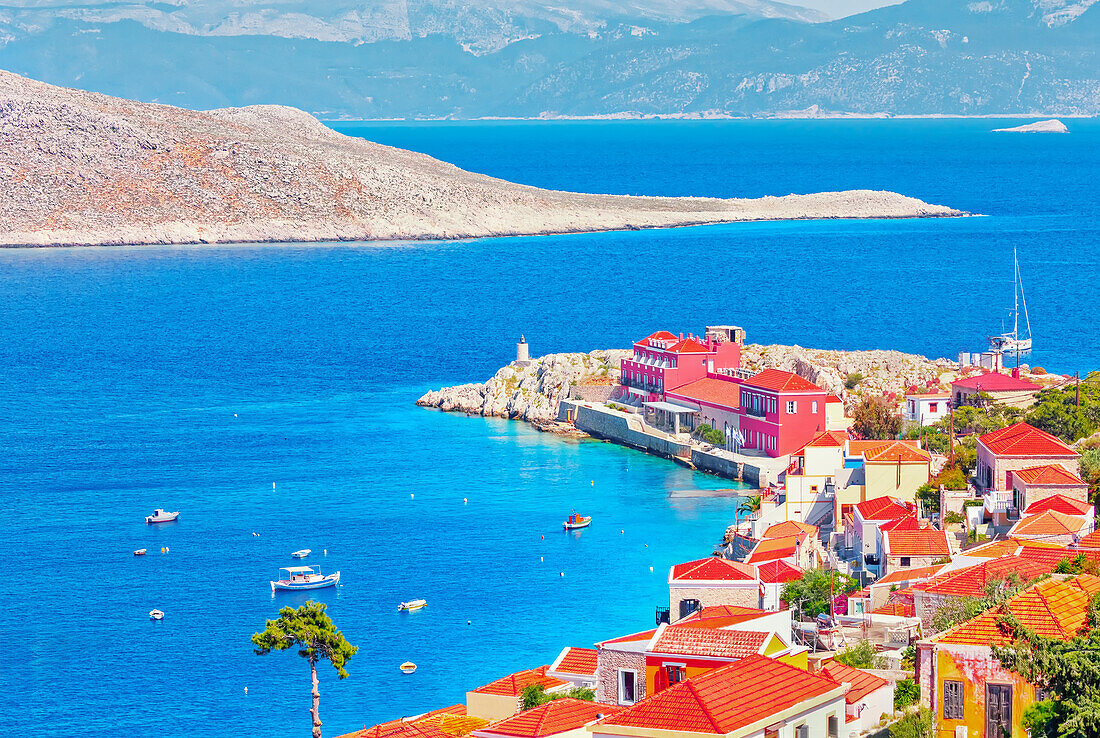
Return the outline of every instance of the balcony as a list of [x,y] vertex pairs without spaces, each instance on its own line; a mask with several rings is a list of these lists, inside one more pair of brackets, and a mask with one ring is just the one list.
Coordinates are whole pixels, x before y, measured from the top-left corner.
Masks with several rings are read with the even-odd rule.
[[991,514],[996,513],[1001,513],[1008,514],[1013,508],[1013,491],[998,491],[990,490],[985,493],[984,498],[984,507],[985,511]]
[[657,626],[670,623],[670,608],[665,606],[656,606],[656,616],[655,618]]
[[755,408],[750,406],[745,408],[745,412],[749,415],[756,417],[764,418],[767,414],[766,410],[762,408]]

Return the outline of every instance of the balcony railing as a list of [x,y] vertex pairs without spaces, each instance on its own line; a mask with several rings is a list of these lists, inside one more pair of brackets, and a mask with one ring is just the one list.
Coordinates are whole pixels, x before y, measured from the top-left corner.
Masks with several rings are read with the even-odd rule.
[[751,406],[746,408],[746,413],[755,417],[765,417],[767,413],[765,409],[761,408],[755,408]]
[[1013,491],[996,491],[990,490],[985,493],[984,498],[984,507],[987,513],[1008,513],[1013,507]]

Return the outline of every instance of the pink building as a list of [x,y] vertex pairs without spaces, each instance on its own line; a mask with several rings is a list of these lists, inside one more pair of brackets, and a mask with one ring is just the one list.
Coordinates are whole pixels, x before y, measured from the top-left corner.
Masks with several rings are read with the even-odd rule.
[[621,361],[621,383],[624,393],[633,396],[644,403],[662,400],[664,392],[703,378],[720,370],[732,370],[740,367],[742,333],[736,334],[729,331],[708,330],[708,338],[697,337],[691,334],[686,338],[681,334],[677,336],[667,331],[658,331],[635,343],[632,357]]
[[741,381],[739,450],[749,449],[762,451],[771,457],[788,455],[802,448],[818,433],[826,430],[826,410],[827,392],[799,375],[776,369],[766,369],[756,375]]

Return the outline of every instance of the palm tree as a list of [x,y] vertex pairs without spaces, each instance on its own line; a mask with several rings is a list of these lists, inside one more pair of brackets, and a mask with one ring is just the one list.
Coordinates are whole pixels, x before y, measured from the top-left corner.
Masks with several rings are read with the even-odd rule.
[[321,722],[319,716],[319,686],[316,664],[321,659],[329,660],[342,679],[349,675],[344,666],[357,651],[359,647],[351,645],[336,628],[325,612],[326,604],[308,601],[297,610],[287,606],[280,610],[278,620],[266,620],[266,629],[262,632],[253,634],[251,638],[256,655],[265,655],[273,651],[282,651],[295,647],[299,649],[298,654],[309,661],[312,680],[312,705],[311,710],[313,738],[321,738]]
[[746,515],[758,512],[760,511],[762,498],[760,494],[754,496],[746,497],[741,503],[737,510],[738,513],[742,513]]

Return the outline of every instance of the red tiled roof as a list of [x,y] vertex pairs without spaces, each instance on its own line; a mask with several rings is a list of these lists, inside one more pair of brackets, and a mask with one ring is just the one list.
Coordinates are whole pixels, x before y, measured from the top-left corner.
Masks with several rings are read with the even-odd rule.
[[595,724],[590,730],[600,733],[615,733],[616,726],[622,726],[723,735],[760,722],[813,698],[822,697],[834,691],[839,698],[841,686],[829,679],[762,656],[751,656],[728,666],[703,673],[655,694],[628,708]]
[[1025,509],[1024,514],[1031,515],[1050,510],[1070,515],[1085,515],[1092,514],[1094,508],[1089,502],[1078,500],[1061,494],[1057,494],[1034,502]]
[[671,353],[708,353],[711,351],[700,342],[690,338],[679,341],[665,350]]
[[874,582],[873,585],[890,584],[899,584],[905,582],[913,582],[922,579],[926,579],[935,575],[939,570],[943,569],[945,565],[941,564],[924,567],[920,567],[895,571],[890,573]]
[[597,667],[597,651],[593,649],[588,649],[569,647],[552,666],[552,672],[579,675],[592,675],[596,673]]
[[902,617],[915,617],[915,607],[913,603],[897,602],[888,602],[872,611],[873,614],[888,615]]
[[723,628],[736,624],[755,619],[768,614],[765,610],[754,608],[731,605],[718,605],[705,607],[692,613],[675,623],[678,625],[690,625],[694,627]]
[[1037,391],[1043,388],[1040,385],[1005,374],[991,372],[960,379],[951,383],[953,388],[976,390],[980,384],[981,391],[988,392],[1011,391],[1015,390],[1028,391]]
[[661,341],[672,340],[678,340],[678,337],[674,334],[668,331],[660,330],[648,336],[637,343],[643,344],[651,340],[657,340]]
[[1077,515],[1070,515],[1052,510],[1047,510],[1038,514],[1025,517],[1014,525],[1008,533],[1009,537],[1014,537],[1020,535],[1043,536],[1052,536],[1078,534],[1087,524],[1085,517]]
[[[848,439],[848,435],[846,431],[837,431],[824,431],[814,436],[804,447],[842,447]],[[794,454],[801,455],[801,451]]]
[[866,462],[871,463],[926,463],[931,461],[931,456],[926,452],[902,441],[887,441],[863,449],[862,454]]
[[546,675],[549,667],[544,665],[532,670],[523,670],[501,678],[474,690],[474,692],[518,697],[526,687],[533,685],[541,685],[548,689],[566,684],[564,681]]
[[916,515],[911,515],[904,517],[898,518],[881,523],[878,527],[882,531],[905,530],[919,530],[921,527]]
[[623,709],[617,706],[570,698],[561,698],[498,721],[477,731],[478,736],[484,734],[506,736],[515,736],[519,738],[541,738],[580,728],[597,719],[598,715],[615,714]]
[[883,533],[883,547],[887,556],[925,557],[930,556],[949,556],[951,551],[946,532],[929,528],[918,530],[897,530]]
[[1012,472],[1013,476],[1018,478],[1026,484],[1043,485],[1069,485],[1080,486],[1088,484],[1060,464],[1049,464],[1018,470]]
[[622,636],[598,642],[596,646],[603,646],[620,643],[631,643],[641,641],[648,642],[657,630],[655,628],[649,630]]
[[912,585],[912,589],[936,594],[963,597],[984,597],[986,585],[991,581],[1004,579],[1014,572],[1024,582],[1028,582],[1052,571],[1054,566],[1016,556],[1005,556],[971,566],[944,572],[934,576],[926,581]]
[[[420,715],[392,720],[364,729],[340,736],[339,738],[383,738],[389,736],[396,738],[440,738],[448,733],[440,731],[439,717],[466,718],[466,706],[460,704],[434,710]],[[414,730],[407,730],[415,726]]]
[[821,388],[811,382],[796,374],[778,369],[769,368],[745,380],[743,384],[747,386],[779,392],[824,392]]
[[1079,455],[1073,448],[1054,436],[1023,422],[1021,422],[980,436],[978,440],[995,454],[1007,456],[1028,456],[1051,457],[1067,456],[1078,457]]
[[[1089,598],[1100,590],[1100,577],[1081,575],[1068,580],[1048,580],[1041,582],[1009,599],[1003,606],[1019,620],[1023,626],[1033,632],[1046,637],[1068,640],[1078,634],[1087,621]],[[1011,640],[1000,624],[1001,613],[999,607],[995,607],[933,639],[937,643],[989,646],[1006,644]]]
[[854,704],[876,690],[888,685],[887,680],[859,669],[830,660],[821,667],[820,672],[837,683],[846,683],[852,685],[845,697],[846,704]]
[[720,658],[742,658],[759,653],[771,634],[763,632],[702,628],[678,624],[666,627],[656,637],[656,641],[648,650],[653,653]]
[[796,537],[801,541],[810,535],[818,535],[819,527],[795,521],[784,521],[772,525],[764,532],[763,539],[771,539],[787,537]]
[[912,515],[913,511],[896,498],[884,496],[858,503],[854,507],[865,520],[892,520]]
[[713,556],[707,558],[679,564],[672,566],[671,581],[715,581],[738,580],[755,580],[755,571],[752,567],[742,563],[728,560],[720,557]]
[[1081,538],[1078,544],[1078,548],[1091,548],[1100,549],[1100,530],[1097,530]]
[[740,385],[730,380],[707,377],[675,388],[666,392],[667,395],[682,397],[693,401],[707,403],[733,409],[739,408],[740,390]]
[[840,403],[842,402],[841,398],[836,395],[831,394],[826,396],[826,403]]
[[795,555],[800,539],[796,536],[787,536],[779,538],[761,540],[756,545],[745,560],[745,564],[758,564],[763,562],[786,558]]
[[761,581],[767,583],[784,583],[802,578],[803,574],[802,570],[795,566],[783,560],[775,560],[757,565],[758,576]]

